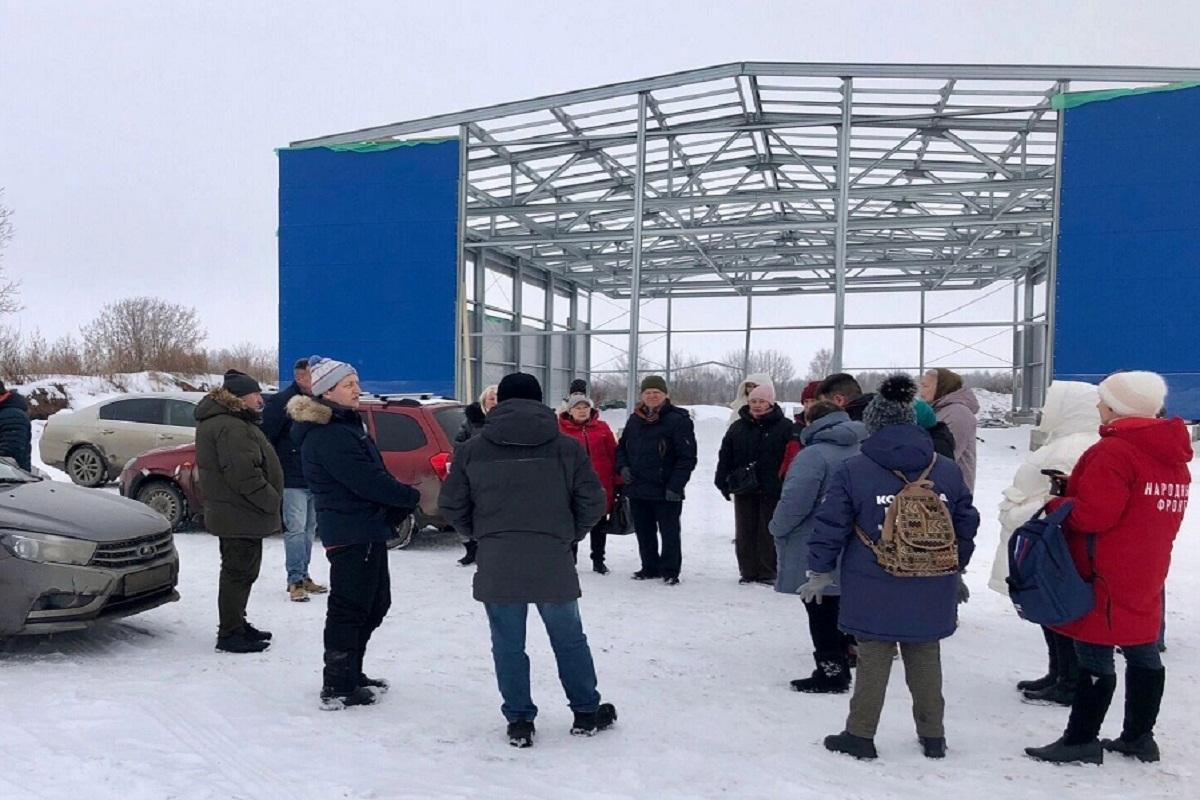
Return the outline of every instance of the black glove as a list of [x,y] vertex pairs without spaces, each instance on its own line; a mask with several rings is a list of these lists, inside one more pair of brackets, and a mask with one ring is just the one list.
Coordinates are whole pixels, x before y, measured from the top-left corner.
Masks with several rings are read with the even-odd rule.
[[957,601],[960,605],[968,602],[970,597],[970,592],[961,573],[959,574],[959,583],[957,595]]
[[664,493],[664,499],[668,502],[682,502],[684,499],[683,495],[668,489]]
[[619,472],[623,482],[626,484],[630,484],[634,483],[634,477],[630,467],[622,467]]
[[726,501],[730,501],[732,500],[732,496],[731,495],[728,491],[722,491],[721,493],[723,497]]

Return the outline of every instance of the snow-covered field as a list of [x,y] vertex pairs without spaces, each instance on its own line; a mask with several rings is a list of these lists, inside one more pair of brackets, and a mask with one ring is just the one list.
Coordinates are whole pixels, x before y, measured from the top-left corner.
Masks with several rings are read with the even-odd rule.
[[[877,742],[881,759],[867,764],[827,753],[819,742],[844,724],[848,696],[807,696],[791,692],[786,682],[812,670],[804,614],[798,599],[756,585],[738,586],[732,543],[732,510],[710,485],[727,410],[702,408],[695,411],[702,457],[684,511],[684,575],[678,588],[628,580],[638,565],[633,537],[610,541],[610,576],[583,573],[583,614],[605,698],[619,707],[619,724],[592,739],[574,738],[546,637],[533,615],[529,640],[539,715],[537,747],[519,752],[505,743],[483,609],[470,598],[471,571],[454,564],[460,553],[455,536],[428,536],[408,550],[391,553],[393,609],[371,644],[366,671],[391,679],[392,689],[376,707],[333,713],[318,711],[324,599],[293,605],[285,595],[282,541],[269,540],[249,612],[254,623],[275,633],[273,647],[259,656],[214,653],[218,563],[216,539],[201,533],[180,534],[182,601],[86,634],[15,640],[0,646],[0,791],[2,800],[98,798],[490,798],[882,798],[886,797],[1135,798],[1195,796],[1200,760],[1200,727],[1194,709],[1200,696],[1200,620],[1193,603],[1200,585],[1200,526],[1193,511],[1177,545],[1169,590],[1168,687],[1158,734],[1165,760],[1155,767],[1112,757],[1100,768],[1056,768],[1024,759],[1021,747],[1054,740],[1065,724],[1066,710],[1022,705],[1012,684],[1044,672],[1043,639],[985,584],[998,533],[994,510],[1028,443],[1028,428],[981,430],[978,505],[985,516],[959,632],[944,644],[949,757],[940,763],[923,759],[916,743],[901,666],[897,665]],[[1106,736],[1118,733],[1122,709],[1118,698],[1105,726]],[[324,580],[328,566],[317,551],[313,577]]]

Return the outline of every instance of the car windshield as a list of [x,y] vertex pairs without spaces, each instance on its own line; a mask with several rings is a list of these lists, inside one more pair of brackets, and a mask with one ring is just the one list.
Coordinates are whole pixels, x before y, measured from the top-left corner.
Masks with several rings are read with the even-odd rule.
[[435,412],[434,416],[448,439],[453,442],[463,423],[465,417],[465,413],[461,407],[451,407]]
[[35,482],[41,480],[35,476],[20,469],[7,459],[0,458],[0,484],[9,483],[16,483]]

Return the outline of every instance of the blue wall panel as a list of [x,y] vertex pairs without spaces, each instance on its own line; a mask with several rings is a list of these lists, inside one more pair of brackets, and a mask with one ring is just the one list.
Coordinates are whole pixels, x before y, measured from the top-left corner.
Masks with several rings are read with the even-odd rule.
[[1096,382],[1117,369],[1145,369],[1163,373],[1169,382],[1168,413],[1200,420],[1200,352],[1194,332],[1200,302],[1200,88],[1133,95],[1065,110],[1054,341],[1054,377]]
[[370,152],[336,151],[320,148],[279,151],[279,316],[281,376],[290,376],[290,365],[298,358],[318,353],[354,363],[365,388],[374,392],[432,392],[452,396],[455,391],[455,314],[457,294],[457,215],[458,141],[444,141]]

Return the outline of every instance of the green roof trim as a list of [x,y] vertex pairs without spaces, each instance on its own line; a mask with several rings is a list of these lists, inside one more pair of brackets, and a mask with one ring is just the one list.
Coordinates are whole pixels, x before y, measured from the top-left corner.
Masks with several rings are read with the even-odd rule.
[[1127,96],[1178,90],[1200,87],[1200,82],[1193,81],[1167,84],[1158,86],[1061,93],[1052,98],[1052,107],[1057,110],[1065,110],[1096,102],[1103,102]]
[[400,140],[368,141],[343,144],[321,145],[313,145],[298,147],[290,147],[276,148],[277,153],[283,151],[313,149],[320,148],[338,152],[348,152],[365,153],[385,151],[403,147],[411,147],[457,141],[459,137],[441,137],[435,138]]

